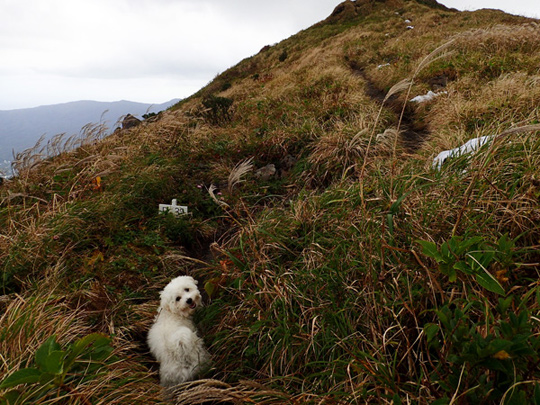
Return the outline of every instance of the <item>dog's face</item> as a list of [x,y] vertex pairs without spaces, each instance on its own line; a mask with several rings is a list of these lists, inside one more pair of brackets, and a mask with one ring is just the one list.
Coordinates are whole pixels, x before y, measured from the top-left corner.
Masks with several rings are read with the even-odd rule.
[[197,287],[198,281],[189,276],[181,276],[172,280],[164,289],[160,294],[161,298],[161,307],[170,312],[178,315],[187,317],[193,314],[197,307],[201,305],[201,295]]

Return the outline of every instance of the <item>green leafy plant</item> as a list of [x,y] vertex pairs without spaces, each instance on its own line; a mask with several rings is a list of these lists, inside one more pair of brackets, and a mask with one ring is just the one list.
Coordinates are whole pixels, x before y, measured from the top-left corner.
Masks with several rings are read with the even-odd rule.
[[455,236],[444,242],[439,246],[433,242],[420,240],[416,241],[422,246],[422,250],[425,255],[432,258],[437,262],[439,270],[448,277],[450,282],[456,281],[458,276],[458,271],[467,275],[474,276],[478,284],[490,291],[501,295],[505,295],[505,290],[497,278],[490,273],[488,269],[494,260],[497,259],[506,265],[511,265],[512,259],[514,243],[504,234],[499,240],[496,248],[490,247],[481,236],[466,238]]
[[[537,383],[540,339],[534,332],[529,312],[525,310],[515,313],[510,309],[515,297],[511,296],[504,299],[499,299],[498,305],[491,309],[486,302],[477,301],[469,302],[461,301],[441,307],[436,313],[439,324],[429,323],[423,326],[429,350],[440,360],[432,375],[433,381],[437,381],[444,390],[454,395],[467,398],[467,403],[496,403],[513,404],[540,403],[536,398],[540,391],[540,385]],[[479,309],[483,308],[484,318],[483,322],[478,322]],[[478,324],[485,324],[488,333]],[[439,403],[450,403],[447,399]]]
[[0,404],[4,405],[13,404],[37,403],[42,400],[53,397],[58,397],[63,393],[72,393],[77,386],[84,382],[95,378],[106,365],[114,361],[113,350],[108,337],[97,333],[88,335],[63,348],[56,340],[55,336],[50,337],[36,350],[33,367],[24,368],[14,372],[5,378],[0,384],[0,390],[12,389],[0,396]]

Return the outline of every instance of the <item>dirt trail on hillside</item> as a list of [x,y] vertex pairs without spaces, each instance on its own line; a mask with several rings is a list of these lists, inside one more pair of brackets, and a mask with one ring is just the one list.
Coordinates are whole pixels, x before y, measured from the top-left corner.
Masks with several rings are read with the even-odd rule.
[[[365,89],[366,94],[374,101],[381,105],[384,103],[385,107],[391,110],[396,115],[395,126],[399,124],[400,134],[400,139],[407,150],[411,152],[417,150],[420,146],[428,137],[430,133],[427,127],[422,121],[418,119],[415,109],[407,102],[404,109],[403,103],[397,100],[395,96],[391,96],[385,103],[386,92],[376,86],[372,80],[368,77],[362,68],[351,62],[350,67],[355,74],[362,78],[366,84]],[[399,122],[401,116],[401,124]]]

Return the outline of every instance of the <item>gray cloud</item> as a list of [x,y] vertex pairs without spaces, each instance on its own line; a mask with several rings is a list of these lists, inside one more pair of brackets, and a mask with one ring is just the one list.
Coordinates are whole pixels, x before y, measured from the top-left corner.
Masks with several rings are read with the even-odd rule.
[[[146,102],[162,102],[170,98],[187,96],[205,84],[217,74],[241,60],[258,52],[263,46],[277,42],[327,17],[341,0],[279,0],[260,2],[249,0],[51,0],[45,2],[40,0],[3,0],[0,15],[0,53],[2,57],[0,68],[0,109],[18,108],[83,99],[110,101],[121,99]],[[462,0],[441,1],[450,6],[459,7]],[[496,0],[483,0],[496,8],[503,6]],[[529,11],[540,7],[536,4],[527,6]]]
[[[151,80],[168,80],[178,84],[189,83],[186,89],[204,85],[219,72],[233,65],[240,60],[255,53],[264,45],[276,42],[326,17],[333,10],[334,0],[255,2],[251,1],[183,0],[94,0],[90,2],[83,0],[28,0],[23,2],[9,1],[0,14],[0,45],[3,58],[0,83],[0,109],[15,108],[47,103],[47,93],[51,103],[96,97],[100,100],[126,98],[134,92],[121,86],[128,81],[138,79],[142,86]],[[56,90],[50,93],[53,82]],[[143,98],[135,101],[148,101]]]

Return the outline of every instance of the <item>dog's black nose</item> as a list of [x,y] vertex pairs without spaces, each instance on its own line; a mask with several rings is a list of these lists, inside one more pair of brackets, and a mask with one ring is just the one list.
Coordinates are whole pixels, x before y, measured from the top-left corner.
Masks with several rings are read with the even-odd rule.
[[190,305],[191,305],[193,301],[192,298],[188,298],[186,301],[187,304]]

